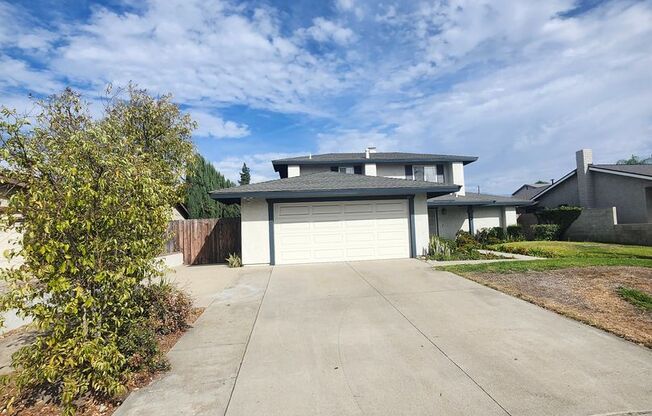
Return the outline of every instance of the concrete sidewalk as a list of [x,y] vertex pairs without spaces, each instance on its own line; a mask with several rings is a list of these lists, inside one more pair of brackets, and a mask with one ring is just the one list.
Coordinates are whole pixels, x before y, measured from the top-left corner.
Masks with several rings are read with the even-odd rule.
[[167,354],[173,368],[160,379],[143,389],[131,393],[125,401],[115,412],[114,416],[127,415],[223,415],[234,385],[271,271],[271,267],[229,269],[223,266],[199,266],[179,269],[173,280],[191,292],[196,298],[199,305],[208,307],[191,328]]
[[647,349],[449,273],[433,271],[428,264],[415,260],[397,260],[252,268],[244,268],[233,286],[213,301],[191,331],[171,350],[172,371],[150,386],[131,394],[116,415],[150,415],[159,414],[248,416],[301,415],[591,415],[649,411],[652,407],[652,353]]

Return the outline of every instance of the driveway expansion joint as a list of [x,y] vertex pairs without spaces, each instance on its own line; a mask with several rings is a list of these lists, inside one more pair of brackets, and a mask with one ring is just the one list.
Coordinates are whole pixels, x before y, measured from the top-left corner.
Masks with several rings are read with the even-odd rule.
[[365,278],[363,274],[358,271],[353,265],[348,262],[346,264],[365,282],[372,288],[397,312],[418,332],[448,360],[456,367],[487,396],[508,416],[512,416],[512,414],[502,405],[482,386],[466,371],[456,362],[438,345],[419,328],[402,312],[381,292]]

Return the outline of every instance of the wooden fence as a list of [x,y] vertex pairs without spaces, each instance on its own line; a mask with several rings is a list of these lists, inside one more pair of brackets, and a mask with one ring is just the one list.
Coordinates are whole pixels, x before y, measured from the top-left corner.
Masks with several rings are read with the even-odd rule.
[[225,219],[199,219],[171,221],[168,230],[170,237],[166,247],[166,252],[183,252],[184,264],[190,265],[223,263],[230,253],[241,255],[241,225],[240,218],[227,218]]

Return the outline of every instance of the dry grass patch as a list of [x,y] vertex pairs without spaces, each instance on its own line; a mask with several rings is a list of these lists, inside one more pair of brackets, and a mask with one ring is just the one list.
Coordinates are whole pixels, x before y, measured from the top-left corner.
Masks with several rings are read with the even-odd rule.
[[626,287],[652,295],[652,269],[643,267],[583,267],[565,269],[511,273],[480,273],[474,272],[464,273],[465,277],[480,283],[599,328],[606,330],[629,340],[652,348],[652,312],[629,302],[619,294],[619,288]]

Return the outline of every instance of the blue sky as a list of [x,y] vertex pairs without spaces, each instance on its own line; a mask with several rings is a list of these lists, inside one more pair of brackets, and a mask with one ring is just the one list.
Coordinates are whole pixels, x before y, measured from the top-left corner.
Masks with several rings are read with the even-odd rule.
[[560,177],[573,167],[575,149],[593,147],[596,163],[607,163],[635,154],[650,155],[652,146],[652,1],[495,0],[405,1],[321,0],[314,1],[262,0],[243,2],[221,0],[81,1],[63,0],[0,1],[0,104],[28,112],[33,107],[27,96],[45,96],[69,86],[80,90],[98,111],[106,84],[125,85],[131,80],[154,93],[172,93],[176,101],[200,123],[194,137],[198,150],[234,180],[244,160],[251,166],[254,181],[275,178],[270,160],[277,157],[336,151],[360,151],[373,144],[381,151],[409,151],[476,155],[481,159],[466,168],[467,186],[487,192],[510,193],[522,183]]

